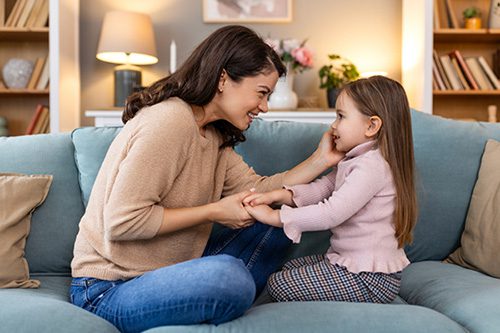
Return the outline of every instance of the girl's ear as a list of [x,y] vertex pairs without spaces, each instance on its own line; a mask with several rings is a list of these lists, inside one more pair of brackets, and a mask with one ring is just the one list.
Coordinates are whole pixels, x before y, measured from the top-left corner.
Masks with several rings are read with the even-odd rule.
[[369,120],[369,125],[366,131],[365,132],[365,136],[370,137],[370,138],[376,136],[380,130],[380,129],[382,126],[382,121],[380,117],[376,116],[371,116]]

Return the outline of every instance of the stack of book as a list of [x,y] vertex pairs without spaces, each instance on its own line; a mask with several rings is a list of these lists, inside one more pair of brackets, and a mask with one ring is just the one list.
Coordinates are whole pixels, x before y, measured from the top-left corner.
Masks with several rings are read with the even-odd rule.
[[49,133],[50,131],[50,116],[49,107],[41,104],[38,104],[31,120],[26,130],[25,134],[28,135],[36,134]]
[[40,57],[36,59],[30,79],[27,85],[26,89],[30,89],[43,90],[48,88],[49,82],[49,54],[45,57]]
[[36,28],[45,27],[47,24],[49,13],[49,0],[16,0],[8,15],[7,19],[5,21],[6,7],[6,0],[0,0],[0,26],[23,28]]
[[448,54],[440,55],[434,49],[433,58],[433,89],[436,90],[495,90],[500,89],[500,83],[497,77],[483,56],[471,57],[463,57],[459,50],[454,50]]

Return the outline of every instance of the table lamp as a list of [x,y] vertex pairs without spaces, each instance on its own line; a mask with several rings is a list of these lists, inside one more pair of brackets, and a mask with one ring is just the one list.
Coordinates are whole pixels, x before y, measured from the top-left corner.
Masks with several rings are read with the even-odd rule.
[[102,26],[96,58],[102,61],[121,65],[114,68],[114,106],[124,106],[126,98],[133,92],[135,87],[140,87],[142,79],[141,71],[139,67],[134,65],[145,65],[157,63],[158,61],[152,23],[150,17],[146,14],[132,12],[116,11],[106,13]]

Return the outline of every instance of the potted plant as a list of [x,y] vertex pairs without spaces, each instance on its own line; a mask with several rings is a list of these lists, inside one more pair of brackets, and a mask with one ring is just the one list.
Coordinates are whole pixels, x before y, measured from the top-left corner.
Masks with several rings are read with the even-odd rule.
[[476,7],[468,7],[463,11],[463,15],[466,29],[480,29],[481,27],[481,14],[480,10]]
[[330,63],[321,67],[319,71],[320,83],[320,89],[327,89],[328,107],[334,108],[337,97],[338,89],[347,83],[358,79],[360,75],[355,65],[348,60],[336,54],[330,54],[328,56]]

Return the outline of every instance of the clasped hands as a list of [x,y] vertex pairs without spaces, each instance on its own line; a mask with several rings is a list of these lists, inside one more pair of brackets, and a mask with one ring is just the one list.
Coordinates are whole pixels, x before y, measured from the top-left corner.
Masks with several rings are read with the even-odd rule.
[[276,204],[286,204],[291,205],[293,204],[291,191],[283,189],[260,193],[256,192],[253,190],[246,191],[223,198],[218,202],[220,206],[225,212],[217,221],[219,223],[229,228],[236,229],[248,227],[254,224],[256,220],[266,224],[278,227],[282,227],[283,225],[280,220],[279,211],[272,208],[271,205]]

